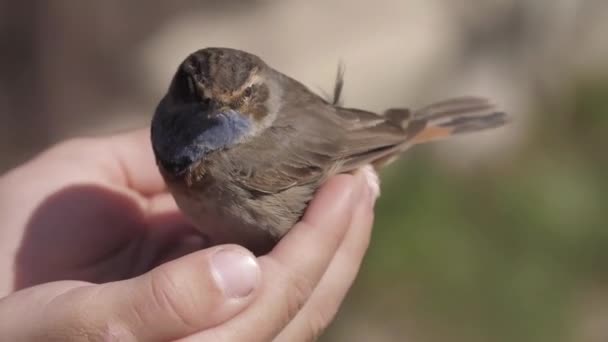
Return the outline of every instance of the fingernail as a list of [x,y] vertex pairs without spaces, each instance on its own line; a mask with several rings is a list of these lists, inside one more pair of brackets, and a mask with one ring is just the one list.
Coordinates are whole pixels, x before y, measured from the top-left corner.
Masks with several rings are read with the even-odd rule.
[[212,272],[214,278],[218,286],[228,298],[242,298],[251,294],[256,287],[259,281],[259,267],[255,258],[249,254],[229,249],[222,249],[215,253],[211,258]]
[[374,168],[370,165],[365,165],[359,170],[364,178],[365,183],[368,188],[367,195],[369,196],[370,202],[373,206],[375,202],[380,195],[380,184],[379,178]]

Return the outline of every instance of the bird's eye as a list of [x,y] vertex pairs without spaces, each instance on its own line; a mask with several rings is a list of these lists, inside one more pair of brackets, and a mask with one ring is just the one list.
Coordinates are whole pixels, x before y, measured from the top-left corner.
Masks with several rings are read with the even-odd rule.
[[247,87],[243,92],[243,96],[246,97],[250,97],[252,95],[253,91],[253,87],[251,86]]

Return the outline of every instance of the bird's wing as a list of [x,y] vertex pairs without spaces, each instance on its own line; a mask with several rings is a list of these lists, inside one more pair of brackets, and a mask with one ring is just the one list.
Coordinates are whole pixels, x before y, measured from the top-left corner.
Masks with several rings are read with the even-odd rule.
[[[248,162],[238,162],[237,173],[246,176],[240,178],[243,187],[266,193],[275,193],[297,185],[322,182],[325,178],[337,173],[350,172],[366,164],[373,164],[377,169],[393,161],[396,155],[413,145],[447,138],[454,135],[485,130],[502,126],[509,121],[507,115],[483,97],[461,97],[438,102],[414,111],[406,109],[392,109],[380,115],[361,110],[336,107],[324,101],[304,101],[283,109],[273,126],[241,150],[241,158],[249,158]],[[242,170],[243,165],[249,165],[250,170]]]
[[405,136],[403,128],[384,117],[362,110],[338,108],[325,103],[314,103],[284,108],[280,116],[273,125],[256,138],[234,149],[230,154],[233,178],[240,182],[242,186],[251,190],[264,193],[276,193],[295,186],[312,183],[319,184],[327,177],[337,173],[348,172],[394,151],[397,146],[404,142]]

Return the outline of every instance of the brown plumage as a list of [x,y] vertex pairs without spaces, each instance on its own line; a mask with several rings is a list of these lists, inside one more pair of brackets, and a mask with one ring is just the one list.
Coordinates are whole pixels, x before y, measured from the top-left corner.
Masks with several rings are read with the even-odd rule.
[[213,243],[239,243],[259,253],[267,250],[298,221],[317,188],[329,177],[338,173],[351,172],[366,164],[372,164],[377,168],[384,167],[412,145],[443,139],[457,134],[473,132],[501,126],[506,123],[506,116],[485,99],[476,97],[462,97],[436,103],[418,110],[390,109],[381,115],[366,111],[338,106],[342,85],[341,71],[339,71],[333,102],[328,101],[313,93],[299,82],[272,69],[256,56],[238,50],[213,48],[196,51],[180,67],[169,91],[157,109],[152,127],[152,141],[160,168],[180,208],[189,215]]

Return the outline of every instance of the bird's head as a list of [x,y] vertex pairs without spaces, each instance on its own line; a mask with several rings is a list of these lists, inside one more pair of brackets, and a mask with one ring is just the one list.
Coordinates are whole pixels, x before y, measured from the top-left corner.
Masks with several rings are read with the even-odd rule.
[[210,153],[231,147],[257,134],[269,125],[278,111],[280,90],[272,78],[272,70],[257,56],[238,50],[222,48],[206,48],[193,53],[182,62],[173,79],[168,92],[157,107],[152,123],[151,134],[152,144],[158,164],[166,173],[177,176],[182,174],[205,158]]

